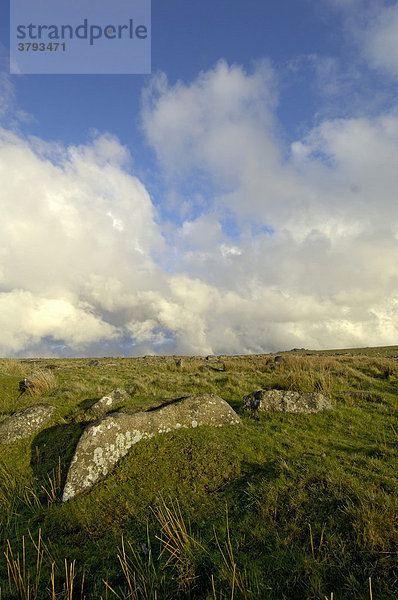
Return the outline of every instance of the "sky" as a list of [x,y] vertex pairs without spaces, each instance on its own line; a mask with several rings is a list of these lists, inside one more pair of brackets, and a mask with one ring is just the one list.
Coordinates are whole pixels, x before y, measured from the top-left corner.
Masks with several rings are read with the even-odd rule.
[[152,73],[148,75],[9,75],[9,1],[0,0],[0,357],[55,357],[238,354],[275,352],[296,347],[319,349],[398,344],[398,1],[379,0],[266,0],[152,0]]

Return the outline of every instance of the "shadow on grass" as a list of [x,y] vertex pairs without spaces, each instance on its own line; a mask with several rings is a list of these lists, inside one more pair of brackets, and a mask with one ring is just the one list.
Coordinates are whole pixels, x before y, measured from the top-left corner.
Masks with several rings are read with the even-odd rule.
[[81,422],[72,424],[56,425],[40,432],[34,439],[31,446],[31,467],[35,475],[38,480],[45,480],[58,466],[60,460],[61,468],[61,479],[62,485],[64,485],[67,473],[78,442],[83,431],[89,422]]
[[95,416],[90,414],[90,408],[100,399],[97,397],[95,398],[87,398],[83,400],[79,403],[66,415],[66,419],[72,424],[83,422],[87,425],[89,421],[95,420]]
[[87,410],[91,408],[100,398],[98,397],[94,398],[89,398],[85,399],[78,404],[77,407],[79,409],[83,410]]

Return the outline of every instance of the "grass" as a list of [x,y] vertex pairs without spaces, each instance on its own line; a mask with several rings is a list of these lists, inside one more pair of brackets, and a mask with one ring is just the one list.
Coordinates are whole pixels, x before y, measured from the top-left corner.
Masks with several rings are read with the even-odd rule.
[[41,369],[32,374],[25,378],[22,386],[23,388],[23,393],[25,393],[29,396],[34,397],[40,396],[49,392],[55,388],[57,384],[57,380],[52,371]]
[[[111,600],[115,598],[158,599],[332,600],[391,600],[397,598],[397,441],[398,347],[281,353],[283,360],[275,363],[273,356],[221,357],[212,362],[200,357],[163,357],[98,359],[98,366],[89,365],[89,359],[0,360],[0,411],[5,415],[39,402],[58,407],[49,425],[33,437],[0,447],[0,598]],[[242,418],[242,426],[178,431],[135,445],[111,475],[89,492],[63,505],[60,499],[67,471],[91,404],[116,387],[125,388],[132,398],[122,410],[139,411],[158,405],[165,399],[196,393],[215,393],[226,399]],[[334,410],[311,416],[274,413],[257,416],[242,414],[242,397],[254,390],[271,388],[321,392],[332,398]],[[50,373],[57,382],[34,397],[19,394],[19,381],[38,372]]]

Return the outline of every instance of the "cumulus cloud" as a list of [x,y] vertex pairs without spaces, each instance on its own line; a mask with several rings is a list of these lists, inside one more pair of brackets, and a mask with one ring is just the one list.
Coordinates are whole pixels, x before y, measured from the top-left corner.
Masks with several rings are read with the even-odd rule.
[[[273,108],[272,78],[263,67],[248,75],[238,66],[229,67],[222,61],[192,84],[168,86],[164,76],[153,86],[144,114],[144,125],[162,166],[168,174],[183,173],[186,178],[198,168],[219,187],[211,202],[212,212],[183,224],[181,229],[185,242],[199,234],[200,240],[184,257],[184,271],[209,284],[231,303],[212,297],[211,312],[217,314],[216,322],[206,334],[209,341],[219,325],[225,329],[224,342],[229,351],[237,352],[239,344],[244,350],[284,346],[288,339],[302,345],[321,347],[373,343],[393,343],[395,339],[395,299],[398,287],[397,254],[398,213],[395,192],[398,183],[395,165],[398,150],[397,113],[393,110],[374,119],[362,118],[332,119],[322,122],[301,139],[294,142],[288,153],[277,139]],[[239,241],[229,239],[222,220],[232,213],[238,225]],[[214,95],[214,90],[224,85],[228,93]],[[235,95],[230,94],[229,76],[234,82]],[[213,153],[213,140],[222,141]],[[226,247],[236,248],[231,252],[225,252]],[[182,119],[177,118],[183,105]]]
[[[211,168],[217,178],[217,182],[230,186],[235,182],[231,178],[234,167],[238,170],[237,177],[243,169],[255,168],[257,156],[254,154],[256,142],[263,144],[263,137],[257,138],[259,128],[266,128],[270,134],[274,121],[273,109],[276,103],[276,96],[273,81],[275,75],[267,62],[259,63],[253,73],[247,74],[237,65],[228,66],[224,61],[220,61],[212,70],[200,73],[195,81],[187,85],[180,83],[169,87],[165,74],[161,74],[154,78],[152,85],[144,92],[143,117],[143,124],[149,141],[155,149],[161,162],[168,173],[184,175],[189,168],[202,169]],[[251,138],[253,155],[247,157],[246,161],[242,162],[242,133]],[[276,148],[270,145],[268,149],[268,161]],[[255,114],[257,127],[253,128],[253,114]]]
[[2,333],[2,348],[14,352],[39,343],[41,339],[50,336],[55,339],[63,340],[66,345],[77,348],[82,345],[104,338],[111,338],[115,336],[114,328],[97,317],[92,312],[92,307],[82,302],[76,302],[60,297],[40,297],[29,291],[15,289],[7,293],[0,293],[0,325]]
[[[129,173],[129,154],[116,139],[108,135],[101,136],[86,146],[65,148],[35,139],[26,139],[2,128],[0,132],[0,178],[2,182],[0,234],[0,294],[2,329],[2,353],[17,352],[47,336],[63,341],[72,348],[81,348],[87,343],[117,336],[119,325],[117,311],[125,308],[126,296],[130,290],[146,289],[157,276],[157,268],[150,256],[151,251],[162,247],[162,238],[155,221],[155,213],[148,194],[142,184]],[[106,310],[115,313],[104,319]]]
[[268,62],[258,63],[251,72],[222,61],[190,83],[170,85],[164,75],[156,76],[143,97],[143,129],[156,154],[166,183],[178,199],[188,181],[201,187],[195,211],[182,210],[171,227],[156,210],[145,187],[133,173],[129,152],[111,134],[99,134],[85,145],[66,147],[23,136],[4,128],[0,130],[0,319],[2,355],[51,354],[87,355],[161,353],[232,353],[263,352],[298,346],[319,348],[396,343],[398,293],[398,209],[396,204],[398,136],[398,113],[395,109],[371,119],[365,117],[325,120],[286,147],[276,117],[276,78]]

